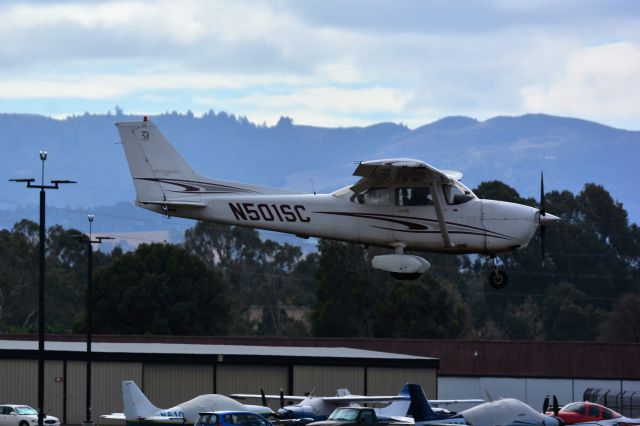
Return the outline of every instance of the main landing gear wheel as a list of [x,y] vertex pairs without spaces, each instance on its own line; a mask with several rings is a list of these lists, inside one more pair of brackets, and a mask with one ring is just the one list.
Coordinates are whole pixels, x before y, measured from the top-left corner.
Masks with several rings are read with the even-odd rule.
[[422,273],[404,273],[392,272],[390,273],[392,277],[398,280],[415,280],[419,278],[421,274]]
[[508,283],[508,276],[505,271],[498,269],[494,269],[489,275],[489,283],[492,288],[497,289],[502,289],[506,287]]

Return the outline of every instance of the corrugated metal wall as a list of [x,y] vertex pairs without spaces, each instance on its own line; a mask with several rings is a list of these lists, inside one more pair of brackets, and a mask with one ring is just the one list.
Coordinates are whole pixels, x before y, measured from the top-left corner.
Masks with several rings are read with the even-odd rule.
[[[7,403],[26,404],[37,408],[38,362],[34,360],[2,359],[0,363],[0,403]],[[44,412],[61,417],[63,406],[63,383],[61,379],[63,375],[63,361],[46,361],[44,372],[45,397],[44,402]]]
[[[64,376],[64,361],[46,361],[44,365],[44,407],[45,413],[50,413],[55,416],[61,416],[63,410],[64,400],[64,384],[63,380]],[[37,400],[37,378],[36,380],[36,398]]]
[[[286,394],[288,391],[288,368],[283,366],[261,366],[229,365],[219,364],[217,368],[217,393],[227,395],[233,393],[244,393],[259,394],[260,389],[264,389],[265,393],[270,394],[278,394],[281,388]],[[248,399],[240,402],[248,404],[261,404],[260,399]],[[274,409],[279,408],[279,401],[270,401],[269,406]]]
[[24,403],[35,407],[37,404],[37,384],[38,380],[37,373],[37,361],[33,360],[3,360],[0,360],[0,394],[0,403],[15,403],[19,404]]
[[435,369],[405,368],[388,368],[370,367],[367,371],[367,383],[368,387],[367,392],[368,395],[396,395],[406,383],[411,383],[420,384],[423,388],[426,394],[432,398],[435,398],[437,390],[437,373]]
[[[99,424],[121,424],[122,422],[98,418],[100,415],[123,411],[121,384],[122,380],[134,380],[139,386],[142,382],[142,363],[112,362],[92,362],[92,421]],[[67,424],[81,424],[85,417],[85,405],[86,363],[82,361],[67,361]],[[62,420],[62,411],[58,416]]]
[[301,395],[307,392],[311,392],[315,395],[324,396],[334,396],[338,388],[346,388],[353,394],[364,395],[364,367],[344,367],[322,366],[294,366],[293,377],[294,378],[293,391],[295,395]]
[[169,408],[179,403],[192,399],[199,395],[213,393],[214,387],[214,372],[213,365],[183,365],[161,364],[145,364],[144,369],[144,379],[142,389],[153,404],[159,407],[165,408]]

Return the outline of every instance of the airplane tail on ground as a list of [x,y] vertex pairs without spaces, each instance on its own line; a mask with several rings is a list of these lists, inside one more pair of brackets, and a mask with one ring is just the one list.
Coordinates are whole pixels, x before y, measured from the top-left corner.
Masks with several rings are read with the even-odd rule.
[[122,381],[122,391],[124,406],[124,412],[126,420],[136,420],[149,417],[161,410],[153,405],[136,384],[132,381]]
[[410,403],[409,384],[405,384],[398,394],[398,396],[406,397],[406,400],[397,400],[392,402],[385,407],[375,409],[378,415],[378,416],[399,417],[404,417],[408,416],[408,412],[410,408]]
[[166,208],[175,207],[204,207],[202,200],[202,195],[260,193],[267,192],[271,194],[290,193],[290,191],[282,190],[207,178],[196,172],[185,160],[153,122],[149,121],[145,117],[144,121],[116,123],[124,149],[136,191],[136,201],[143,206],[150,205],[152,210],[158,210],[152,206],[158,206]]
[[411,403],[408,414],[413,416],[415,423],[427,421],[440,420],[451,417],[451,415],[446,415],[438,414],[433,411],[421,386],[416,384],[409,384],[407,385]]

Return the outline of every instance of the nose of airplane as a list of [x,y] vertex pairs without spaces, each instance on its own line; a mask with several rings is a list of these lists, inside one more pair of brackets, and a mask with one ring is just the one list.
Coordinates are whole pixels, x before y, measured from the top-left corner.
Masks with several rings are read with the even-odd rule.
[[544,226],[555,223],[556,222],[561,220],[559,217],[549,213],[544,213],[546,214],[539,214],[539,221],[540,225]]

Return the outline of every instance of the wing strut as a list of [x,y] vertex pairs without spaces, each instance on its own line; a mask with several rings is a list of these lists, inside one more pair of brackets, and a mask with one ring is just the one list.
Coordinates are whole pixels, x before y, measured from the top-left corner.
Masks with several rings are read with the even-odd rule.
[[443,213],[442,208],[442,201],[439,194],[438,190],[437,181],[433,179],[431,186],[431,190],[435,208],[442,236],[443,244],[446,248],[453,248],[454,246],[450,240]]

